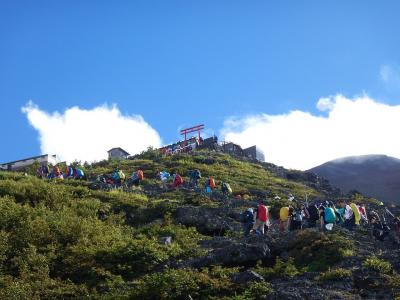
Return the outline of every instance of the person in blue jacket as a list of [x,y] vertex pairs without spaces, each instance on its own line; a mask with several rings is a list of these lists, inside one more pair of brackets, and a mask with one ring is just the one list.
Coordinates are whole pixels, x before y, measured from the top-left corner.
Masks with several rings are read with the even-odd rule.
[[82,170],[78,168],[76,168],[74,174],[75,179],[84,179],[85,174],[84,174],[83,170]]

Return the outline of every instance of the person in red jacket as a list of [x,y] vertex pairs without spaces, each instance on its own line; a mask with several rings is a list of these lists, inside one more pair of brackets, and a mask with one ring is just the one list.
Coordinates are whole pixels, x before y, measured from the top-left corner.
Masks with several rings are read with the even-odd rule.
[[258,206],[256,214],[256,221],[254,225],[253,230],[258,230],[263,236],[264,234],[264,228],[268,223],[269,217],[269,213],[268,209],[265,205],[264,202],[263,202],[258,205]]
[[176,173],[173,175],[174,179],[172,187],[175,188],[181,185],[182,183],[183,185],[183,178],[178,174]]

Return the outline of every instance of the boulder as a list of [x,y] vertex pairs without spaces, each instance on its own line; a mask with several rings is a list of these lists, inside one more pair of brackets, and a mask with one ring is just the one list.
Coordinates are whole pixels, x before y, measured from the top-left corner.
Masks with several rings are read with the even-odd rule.
[[250,270],[248,270],[238,273],[232,275],[231,280],[235,283],[241,284],[251,282],[261,282],[266,280],[259,274],[255,272]]
[[159,239],[159,243],[163,245],[171,245],[172,243],[172,237],[170,236],[165,236],[167,237],[162,237]]
[[239,218],[239,214],[234,214],[228,209],[224,207],[215,208],[205,207],[184,206],[177,209],[174,215],[175,220],[183,225],[196,227],[198,231],[204,234],[217,235],[223,235],[227,230],[236,231],[240,231],[242,228],[242,224],[237,220],[232,217]]
[[331,288],[331,289],[324,287],[320,286],[313,281],[301,276],[289,280],[285,278],[274,280],[272,282],[274,292],[266,298],[271,299],[290,299],[295,300],[308,299],[312,300],[329,299],[361,299],[361,297],[348,291],[344,290]]
[[255,237],[247,239],[248,238],[237,239],[222,237],[216,237],[208,241],[201,243],[201,247],[208,249],[208,254],[202,257],[196,258],[180,263],[177,267],[190,267],[199,268],[213,265],[236,266],[250,265],[255,263],[257,261],[271,258],[270,251],[265,239]]

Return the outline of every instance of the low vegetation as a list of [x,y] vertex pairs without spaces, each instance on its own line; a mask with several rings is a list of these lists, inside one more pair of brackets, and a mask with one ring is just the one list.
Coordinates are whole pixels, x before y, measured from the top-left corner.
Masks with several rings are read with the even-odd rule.
[[[276,218],[280,207],[289,204],[286,200],[291,193],[299,201],[291,204],[297,205],[306,197],[323,197],[320,192],[301,183],[279,178],[262,165],[235,159],[227,155],[202,151],[163,158],[155,151],[151,149],[131,160],[105,161],[81,166],[90,179],[120,167],[128,175],[140,167],[144,171],[145,181],[130,193],[114,190],[109,192],[89,190],[87,181],[64,180],[42,180],[34,177],[34,167],[27,174],[0,172],[0,299],[186,299],[190,296],[194,299],[260,299],[274,292],[273,280],[283,280],[300,276],[307,272],[323,271],[318,278],[320,282],[338,280],[352,276],[350,271],[334,267],[339,262],[354,255],[355,247],[354,241],[339,232],[326,234],[312,230],[298,231],[286,243],[286,258],[272,257],[267,261],[253,262],[245,266],[234,265],[198,267],[176,267],[183,262],[196,258],[203,258],[210,254],[203,244],[214,238],[215,233],[202,233],[194,227],[182,225],[175,219],[177,209],[183,206],[217,209],[227,204],[218,199],[211,199],[197,192],[183,190],[161,191],[156,173],[160,170],[176,171],[182,174],[187,181],[189,169],[200,169],[203,178],[212,175],[219,185],[221,181],[229,182],[235,195],[241,195],[242,206],[232,209],[230,215],[238,214],[247,207],[246,201],[253,204],[264,199],[270,207],[272,218]],[[241,283],[232,280],[233,275],[243,271],[243,266],[265,277],[265,281]],[[364,263],[364,267],[388,275],[392,269],[390,263],[371,256]],[[224,239],[242,239],[242,231],[230,229],[222,233]],[[394,288],[397,283],[394,275],[392,282]],[[282,200],[271,200],[278,195]],[[171,240],[167,243],[162,241],[167,237]]]
[[390,273],[392,269],[392,267],[390,263],[382,259],[378,258],[375,256],[371,256],[364,261],[363,266],[367,268],[375,271],[379,273],[386,274]]
[[333,269],[329,269],[329,270],[322,273],[317,277],[317,280],[320,281],[324,282],[327,281],[339,281],[346,280],[352,276],[352,274],[351,270],[346,269],[342,268],[337,268]]

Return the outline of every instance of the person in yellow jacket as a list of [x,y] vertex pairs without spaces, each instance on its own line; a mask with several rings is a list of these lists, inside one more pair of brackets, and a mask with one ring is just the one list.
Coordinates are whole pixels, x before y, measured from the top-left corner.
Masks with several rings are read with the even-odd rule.
[[351,203],[346,203],[346,201],[340,199],[339,204],[344,210],[344,219],[345,219],[344,223],[344,227],[350,230],[352,230],[355,225],[359,225],[361,216],[357,207],[356,204],[349,202]]
[[289,219],[290,215],[290,211],[291,207],[289,206],[285,207],[283,207],[280,209],[279,216],[280,223],[279,226],[281,232],[288,231]]

